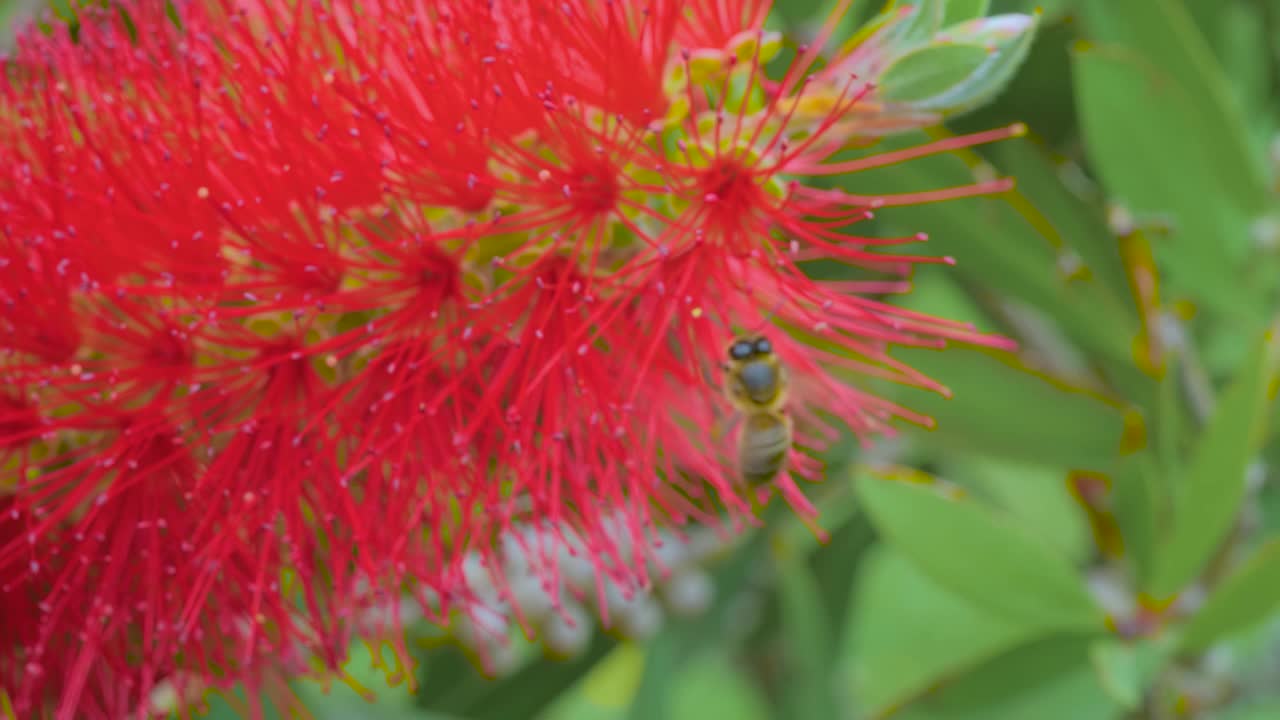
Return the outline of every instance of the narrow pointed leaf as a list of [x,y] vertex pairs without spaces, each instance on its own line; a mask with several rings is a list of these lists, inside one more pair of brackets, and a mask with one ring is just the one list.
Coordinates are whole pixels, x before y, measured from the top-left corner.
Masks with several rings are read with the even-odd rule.
[[929,438],[952,448],[971,448],[1016,459],[1101,471],[1111,469],[1119,455],[1127,428],[1125,412],[1112,403],[1026,366],[1012,353],[958,346],[939,351],[916,349],[896,351],[894,355],[946,385],[953,395],[950,399],[922,391],[901,391],[902,403],[932,417],[938,425]]
[[790,717],[839,717],[839,707],[833,691],[834,638],[830,637],[831,620],[823,604],[815,578],[806,565],[795,558],[779,553],[777,567],[780,576],[779,596],[782,619],[786,675],[782,703]]
[[881,546],[871,552],[861,568],[854,587],[856,595],[844,642],[842,673],[847,679],[853,701],[866,713],[880,713],[923,692],[942,679],[957,676],[1044,633],[1041,629],[987,613],[935,582],[895,549]]
[[737,720],[765,720],[770,717],[768,704],[760,688],[752,684],[751,679],[742,672],[725,653],[712,651],[698,656],[683,669],[672,697],[670,714],[663,720],[704,720],[711,717],[725,717]]
[[[1185,118],[1201,143],[1211,140],[1212,153],[1207,159],[1215,184],[1189,183],[1192,188],[1216,187],[1225,195],[1235,198],[1250,212],[1260,212],[1267,205],[1267,190],[1262,160],[1248,147],[1245,121],[1236,102],[1230,96],[1231,78],[1216,59],[1197,22],[1188,9],[1191,5],[1212,6],[1197,0],[1145,0],[1141,2],[1116,2],[1112,0],[1080,0],[1088,36],[1099,42],[1127,46],[1151,65],[1163,69],[1162,81],[1179,89],[1179,95],[1195,99]],[[1219,20],[1228,12],[1228,7],[1214,7],[1209,13]],[[1169,146],[1169,156],[1181,155],[1189,148]],[[1135,97],[1126,106],[1128,113],[1142,107]],[[1177,122],[1183,118],[1164,118]],[[1264,64],[1255,58],[1253,65]]]
[[1157,248],[1158,258],[1168,269],[1170,283],[1216,311],[1260,323],[1259,289],[1242,280],[1241,270],[1249,247],[1249,225],[1259,216],[1259,206],[1241,194],[1226,190],[1239,180],[1220,162],[1225,140],[1220,132],[1211,132],[1195,121],[1203,99],[1179,86],[1175,77],[1165,68],[1123,47],[1102,46],[1078,48],[1073,57],[1081,126],[1089,158],[1113,200],[1135,213],[1169,216],[1175,232]]
[[1090,648],[1090,657],[1101,685],[1105,692],[1124,710],[1132,712],[1140,707],[1150,685],[1156,676],[1165,666],[1170,654],[1169,643],[1159,640],[1130,643],[1112,638],[1106,638],[1094,642]]
[[955,500],[944,497],[932,487],[888,480],[868,474],[859,478],[858,489],[871,520],[888,543],[900,551],[937,582],[985,611],[1010,620],[1053,629],[1086,631],[1103,629],[1105,619],[1087,592],[1082,577],[1064,557],[1052,551],[1032,533],[987,510],[971,500]]
[[1127,302],[1129,287],[1123,262],[1118,250],[1116,241],[1100,209],[1077,196],[1062,182],[1062,170],[1054,165],[1047,151],[1028,137],[999,143],[989,149],[1001,170],[1017,180],[1016,194],[1027,200],[1026,212],[1033,213],[1038,230],[1051,242],[1076,253],[1090,277],[1095,278],[1115,300],[1117,311],[1132,314],[1132,309]]
[[1125,457],[1113,477],[1112,498],[1112,512],[1121,531],[1125,555],[1138,580],[1145,583],[1153,574],[1157,545],[1157,529],[1159,520],[1164,514],[1167,499],[1160,482],[1160,467],[1149,452],[1142,452]]
[[937,111],[946,114],[964,112],[988,101],[1002,91],[1027,56],[1035,35],[1035,18],[1025,15],[1003,15],[969,21],[952,27],[941,33],[929,44],[906,52],[894,60],[878,79],[881,97],[893,103],[900,103],[913,110]]
[[1272,720],[1280,716],[1280,698],[1269,698],[1260,700],[1245,700],[1221,715],[1221,720]]
[[1181,631],[1181,646],[1190,653],[1206,649],[1216,641],[1265,619],[1280,606],[1280,539],[1274,539],[1262,545],[1251,558],[1213,591],[1204,605]]
[[1246,472],[1262,439],[1275,390],[1280,353],[1280,338],[1270,328],[1258,344],[1249,361],[1241,368],[1230,386],[1220,399],[1208,426],[1198,441],[1186,472],[1179,485],[1174,503],[1173,533],[1159,549],[1156,571],[1149,590],[1156,597],[1171,596],[1196,576],[1234,525],[1245,493]]
[[989,54],[988,50],[980,46],[967,44],[942,44],[925,46],[903,55],[887,68],[880,78],[879,83],[882,97],[889,101],[926,105],[934,98],[943,94],[962,83],[982,66]]
[[[877,219],[893,231],[905,233],[926,232],[930,240],[915,250],[929,255],[954,257],[956,266],[947,270],[948,277],[961,277],[991,291],[1012,297],[1052,316],[1068,336],[1089,351],[1117,364],[1132,363],[1132,343],[1138,324],[1111,292],[1101,291],[1094,283],[1071,281],[1061,270],[1061,256],[1051,240],[1041,235],[1033,224],[1003,198],[978,198],[900,208],[885,208],[877,212]],[[960,159],[951,155],[921,159],[890,167],[847,175],[837,179],[842,188],[874,198],[895,193],[911,193],[923,188],[957,187],[973,182],[973,171]],[[887,140],[884,148],[910,147],[928,141],[922,134]]]
[[[913,9],[911,14],[904,24],[897,41],[903,49],[909,48],[914,44],[928,41],[936,33],[942,28],[945,16],[948,0],[914,0],[910,2],[895,2],[890,5],[909,6]],[[901,8],[890,8],[887,13],[897,12]]]
[[967,454],[941,464],[946,477],[971,488],[1030,532],[1034,533],[1049,546],[1074,562],[1084,562],[1094,550],[1087,523],[1064,481],[1068,474],[1060,468],[1047,467],[1039,463],[1010,461],[1006,458],[980,457]]
[[949,27],[957,23],[985,16],[989,8],[990,0],[947,0],[944,15],[943,27]]
[[1024,645],[985,664],[971,673],[954,680],[924,700],[893,716],[895,720],[1119,720],[1125,715],[1122,708],[1108,695],[1090,665],[1087,641],[1072,637],[1052,637]]

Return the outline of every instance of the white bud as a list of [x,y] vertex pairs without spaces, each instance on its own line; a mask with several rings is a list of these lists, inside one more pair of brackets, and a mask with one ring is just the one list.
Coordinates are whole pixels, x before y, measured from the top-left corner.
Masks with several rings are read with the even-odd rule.
[[710,606],[715,594],[714,584],[709,576],[700,570],[693,569],[680,572],[672,576],[663,586],[662,591],[668,607],[673,614],[680,617],[690,617],[702,614]]
[[549,617],[543,629],[543,641],[546,647],[554,653],[564,657],[573,657],[585,650],[592,636],[593,628],[589,616],[581,606],[575,603],[566,603],[562,612]]
[[625,608],[618,616],[618,626],[623,635],[634,640],[646,640],[651,638],[661,629],[664,619],[664,614],[660,605],[649,596],[643,596]]

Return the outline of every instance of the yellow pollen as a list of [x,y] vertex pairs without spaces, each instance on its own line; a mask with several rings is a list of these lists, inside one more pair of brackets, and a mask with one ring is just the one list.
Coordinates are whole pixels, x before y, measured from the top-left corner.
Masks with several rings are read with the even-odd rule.
[[703,309],[700,307],[695,307],[691,309],[690,313],[693,318],[700,318],[703,313]]
[[202,186],[197,189],[196,193],[198,198],[202,199],[206,199],[209,195],[209,191],[207,187]]

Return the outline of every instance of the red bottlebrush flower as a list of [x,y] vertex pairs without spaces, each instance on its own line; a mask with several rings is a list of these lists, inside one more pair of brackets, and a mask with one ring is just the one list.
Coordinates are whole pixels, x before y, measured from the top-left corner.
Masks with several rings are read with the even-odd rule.
[[[798,482],[821,480],[821,453],[845,428],[864,438],[925,418],[866,391],[860,377],[945,390],[889,355],[892,345],[940,346],[953,339],[997,344],[966,326],[904,311],[867,296],[906,291],[917,258],[898,248],[925,238],[860,238],[851,228],[878,208],[1003,191],[1005,182],[871,198],[813,186],[813,178],[853,172],[1012,135],[1015,128],[850,160],[840,154],[916,117],[872,102],[875,87],[830,68],[881,68],[865,47],[829,59],[826,72],[805,79],[835,22],[781,74],[769,65],[781,42],[762,28],[768,2],[711,0],[328,3],[197,0],[175,4],[173,22],[158,3],[122,2],[123,15],[89,10],[78,39],[29,32],[0,70],[0,494],[0,609],[32,620],[0,632],[0,691],[25,717],[120,718],[148,710],[161,690],[217,688],[256,678],[263,663],[318,658],[332,669],[368,613],[407,593],[443,622],[451,610],[516,601],[504,571],[515,553],[557,599],[560,547],[576,547],[612,593],[648,584],[650,539],[688,522],[739,526],[775,488],[808,519],[815,515]],[[765,337],[792,380],[786,406],[770,408],[793,433],[774,479],[748,488],[735,446],[743,424],[722,390],[727,347],[739,335]],[[862,269],[867,280],[831,282],[809,278],[804,264],[824,258]]]

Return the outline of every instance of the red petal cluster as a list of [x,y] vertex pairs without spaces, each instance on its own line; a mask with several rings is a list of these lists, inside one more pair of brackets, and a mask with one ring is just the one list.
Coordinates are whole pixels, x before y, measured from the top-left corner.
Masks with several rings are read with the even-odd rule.
[[[1000,190],[1000,182],[918,197],[862,198],[806,188],[804,178],[875,166],[827,163],[844,142],[829,131],[860,95],[851,90],[799,141],[789,139],[789,111],[813,54],[801,56],[757,112],[729,103],[732,51],[716,103],[687,90],[700,118],[666,119],[676,101],[663,80],[690,55],[761,32],[765,1],[435,0],[296,2],[209,0],[172,4],[136,0],[84,18],[77,43],[63,30],[27,33],[0,69],[0,617],[0,691],[23,717],[118,718],[143,710],[162,683],[215,687],[253,677],[256,666],[305,653],[337,666],[362,608],[407,590],[439,612],[467,598],[462,562],[479,556],[501,588],[500,537],[514,525],[561,522],[581,536],[601,578],[627,587],[646,582],[640,550],[657,527],[748,513],[750,504],[718,431],[728,412],[713,372],[734,333],[769,331],[796,380],[797,448],[776,487],[802,512],[812,513],[794,479],[819,479],[817,455],[845,425],[861,436],[887,430],[893,418],[928,422],[847,382],[848,371],[931,388],[934,384],[886,355],[891,344],[940,345],[948,338],[978,339],[968,328],[900,311],[859,294],[901,289],[900,278],[861,285],[810,280],[802,264],[821,257],[904,275],[916,258],[882,251],[911,240],[863,239],[847,232],[872,206]],[[555,563],[534,562],[555,587]],[[626,508],[623,538],[613,517]]]

